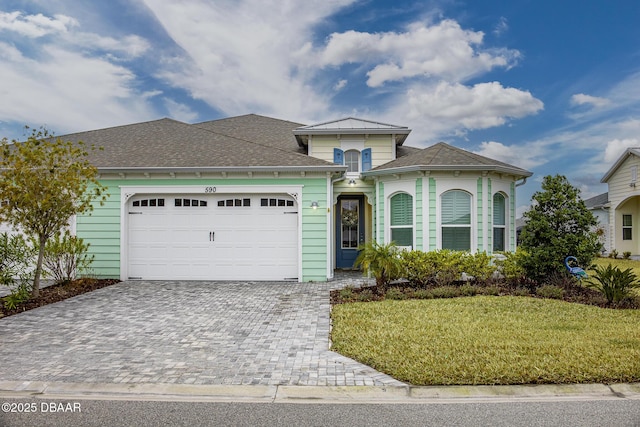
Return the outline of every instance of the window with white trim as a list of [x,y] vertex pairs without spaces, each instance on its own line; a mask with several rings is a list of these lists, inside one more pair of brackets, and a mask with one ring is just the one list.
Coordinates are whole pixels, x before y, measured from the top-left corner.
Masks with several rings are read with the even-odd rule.
[[397,246],[406,247],[413,247],[413,236],[414,232],[413,221],[413,197],[406,193],[398,193],[390,198],[390,221],[391,241],[395,242]]
[[506,243],[506,199],[502,193],[495,193],[493,197],[493,251],[505,251]]
[[622,216],[622,236],[623,240],[632,240],[632,215],[630,214],[625,214],[623,215]]
[[471,248],[471,195],[465,191],[457,190],[450,190],[441,195],[441,219],[442,249],[469,251]]
[[360,152],[357,150],[348,150],[344,152],[344,163],[347,168],[347,172],[358,173],[360,169]]

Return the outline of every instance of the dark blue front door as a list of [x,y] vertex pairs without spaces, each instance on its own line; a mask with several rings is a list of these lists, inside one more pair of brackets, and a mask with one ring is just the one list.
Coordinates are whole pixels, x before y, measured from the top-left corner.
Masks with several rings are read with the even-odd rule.
[[336,234],[336,268],[352,268],[358,255],[358,248],[364,241],[365,236],[364,221],[364,196],[342,196],[338,198],[337,207]]

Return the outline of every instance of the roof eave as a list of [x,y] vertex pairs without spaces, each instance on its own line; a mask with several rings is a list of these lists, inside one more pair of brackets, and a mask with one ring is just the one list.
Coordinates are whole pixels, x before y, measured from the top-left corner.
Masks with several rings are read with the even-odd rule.
[[347,166],[341,165],[329,165],[325,166],[246,166],[240,167],[236,166],[228,167],[98,167],[99,173],[172,173],[219,173],[224,172],[228,173],[237,172],[241,173],[254,172],[269,172],[267,173],[279,172],[346,172]]
[[607,183],[608,181],[621,165],[627,158],[628,156],[633,155],[637,155],[634,148],[627,148],[625,151],[618,159],[614,164],[607,172],[600,181],[602,183]]
[[411,165],[413,166],[408,166],[371,170],[361,174],[365,176],[377,176],[408,173],[413,172],[438,171],[487,171],[510,174],[519,178],[530,177],[534,173],[517,168],[512,168],[495,165],[480,166],[476,165]]
[[396,141],[396,145],[402,145],[411,131],[411,129],[379,129],[357,128],[352,128],[348,129],[295,129],[293,133],[297,141],[300,146],[306,146],[308,143],[308,137],[315,135],[363,135],[393,135]]

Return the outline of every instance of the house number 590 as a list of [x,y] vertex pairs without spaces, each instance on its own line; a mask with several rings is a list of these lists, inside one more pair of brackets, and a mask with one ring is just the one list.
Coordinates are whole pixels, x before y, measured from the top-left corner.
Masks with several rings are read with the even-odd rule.
[[205,187],[205,193],[215,193],[216,191],[216,187],[210,186],[209,187]]

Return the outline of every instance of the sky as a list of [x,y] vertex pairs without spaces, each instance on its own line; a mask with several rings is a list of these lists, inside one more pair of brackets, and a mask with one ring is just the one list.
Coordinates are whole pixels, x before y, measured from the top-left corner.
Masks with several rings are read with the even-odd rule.
[[585,199],[607,191],[600,180],[627,147],[640,146],[640,5],[637,0],[435,0],[431,1],[379,0],[1,0],[0,5],[0,138],[24,139],[24,126],[44,126],[57,135],[171,117],[189,123],[253,113],[310,125],[352,116],[412,128],[412,132],[405,144],[424,148],[440,141],[529,170],[534,174],[518,191],[518,215],[525,211],[545,175],[564,174]]

